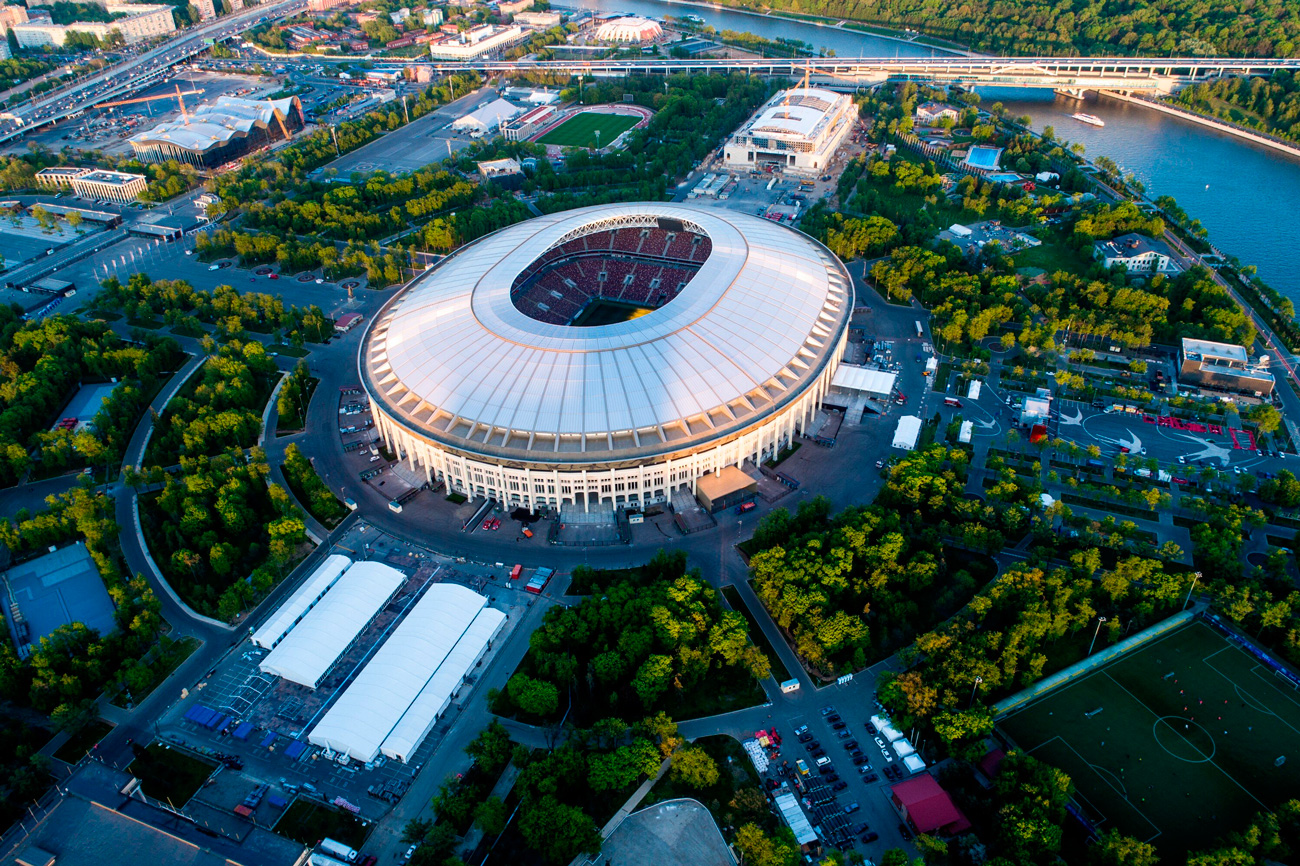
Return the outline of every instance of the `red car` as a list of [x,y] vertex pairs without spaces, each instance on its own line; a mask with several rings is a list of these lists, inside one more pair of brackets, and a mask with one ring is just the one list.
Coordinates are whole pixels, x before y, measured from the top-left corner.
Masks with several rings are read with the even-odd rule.
[[492,529],[492,521],[493,520],[489,519],[484,521],[482,527],[484,530],[488,530]]

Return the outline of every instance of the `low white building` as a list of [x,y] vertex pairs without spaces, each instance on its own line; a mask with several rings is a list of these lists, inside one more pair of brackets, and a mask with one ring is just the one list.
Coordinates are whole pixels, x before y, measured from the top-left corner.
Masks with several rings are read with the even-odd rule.
[[824,171],[853,127],[857,116],[857,108],[849,95],[818,88],[795,88],[778,93],[753,115],[727,141],[724,148],[724,166],[732,170],[752,171],[772,164],[794,174],[817,174]]
[[959,119],[960,113],[956,108],[939,102],[928,101],[916,106],[914,117],[916,122],[928,125],[933,124],[943,119],[950,119],[955,122]]
[[430,56],[434,59],[469,60],[496,54],[524,40],[532,31],[518,25],[499,27],[495,25],[483,25],[454,36],[449,35],[429,43]]
[[1094,257],[1108,268],[1122,264],[1130,273],[1149,273],[1176,274],[1182,272],[1167,243],[1136,233],[1129,233],[1107,241],[1094,242]]

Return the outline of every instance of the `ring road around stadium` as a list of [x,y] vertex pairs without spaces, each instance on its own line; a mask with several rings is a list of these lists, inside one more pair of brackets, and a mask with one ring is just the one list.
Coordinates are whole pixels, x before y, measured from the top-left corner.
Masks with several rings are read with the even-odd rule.
[[769,220],[719,209],[645,203],[584,208],[532,219],[470,243],[406,285],[371,322],[360,349],[359,367],[379,431],[391,449],[453,492],[496,499],[510,506],[635,506],[664,501],[681,487],[694,493],[701,476],[769,458],[810,425],[842,356],[852,304],[851,281],[842,263],[823,245]]

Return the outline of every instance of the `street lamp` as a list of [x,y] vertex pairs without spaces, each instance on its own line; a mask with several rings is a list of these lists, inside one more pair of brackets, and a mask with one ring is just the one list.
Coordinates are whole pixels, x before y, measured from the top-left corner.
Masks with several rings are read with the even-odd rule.
[[1089,657],[1092,654],[1101,624],[1107,621],[1107,617],[1099,617],[1092,641],[1091,641],[1088,653]]
[[1202,572],[1195,572],[1194,575],[1193,580],[1189,588],[1184,604],[1180,609],[1181,610],[1185,609],[1190,601],[1190,597],[1196,584],[1202,576]]
[[968,708],[973,705],[973,701],[979,684],[983,682],[982,677],[976,676],[973,683],[971,695],[968,704]]

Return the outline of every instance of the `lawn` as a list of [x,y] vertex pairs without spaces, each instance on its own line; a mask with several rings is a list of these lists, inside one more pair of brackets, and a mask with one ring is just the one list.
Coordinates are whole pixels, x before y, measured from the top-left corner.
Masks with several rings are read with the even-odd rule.
[[1039,246],[1016,253],[1011,257],[1016,268],[1039,268],[1049,275],[1060,271],[1082,274],[1087,272],[1093,263],[1060,240],[1050,237]]
[[1257,811],[1273,809],[1300,788],[1300,763],[1294,758],[1300,742],[1300,700],[1294,688],[1207,624],[1197,622],[1179,629],[1062,688],[1002,720],[1002,729],[1026,751],[1067,771],[1076,783],[1076,801],[1102,830],[1114,828],[1156,845],[1164,861],[1181,861],[1188,850],[1209,847],[1222,833],[1245,826]]
[[593,148],[597,146],[596,131],[600,132],[599,141],[602,146],[609,145],[620,135],[640,122],[641,118],[633,115],[623,115],[607,114],[595,111],[586,111],[571,118],[538,139],[538,143],[568,147]]
[[100,719],[95,719],[87,724],[54,752],[54,757],[69,764],[74,764],[86,756],[87,752],[101,740],[113,729],[113,725]]
[[314,845],[327,836],[353,848],[360,848],[368,834],[368,828],[362,820],[352,814],[300,797],[291,804],[273,828],[275,833],[305,845]]
[[767,656],[770,662],[772,674],[779,682],[784,682],[792,677],[779,656],[734,586],[728,585],[722,588],[722,592],[732,609],[742,614],[748,624],[751,641]]
[[155,743],[145,748],[136,749],[135,758],[126,770],[139,779],[145,794],[155,799],[170,803],[175,808],[182,808],[202,786],[216,768],[216,763],[189,754],[185,752],[160,743]]

